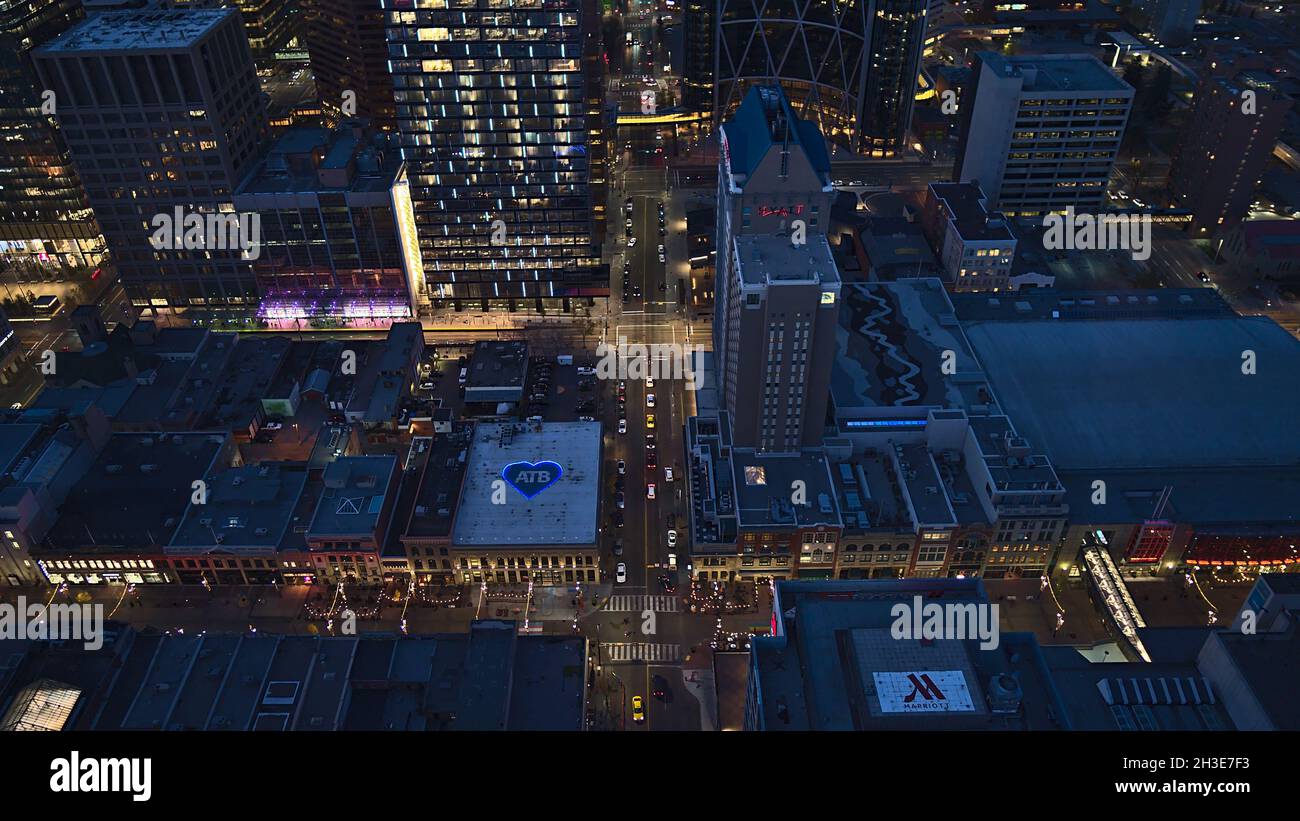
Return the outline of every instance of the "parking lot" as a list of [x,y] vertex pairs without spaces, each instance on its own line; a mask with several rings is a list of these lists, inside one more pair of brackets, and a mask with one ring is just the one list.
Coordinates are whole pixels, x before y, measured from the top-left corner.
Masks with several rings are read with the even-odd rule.
[[599,410],[598,385],[594,375],[580,376],[579,369],[589,367],[581,364],[559,365],[554,358],[533,355],[531,359],[524,394],[524,399],[519,410],[526,419],[539,416],[546,421],[595,421]]

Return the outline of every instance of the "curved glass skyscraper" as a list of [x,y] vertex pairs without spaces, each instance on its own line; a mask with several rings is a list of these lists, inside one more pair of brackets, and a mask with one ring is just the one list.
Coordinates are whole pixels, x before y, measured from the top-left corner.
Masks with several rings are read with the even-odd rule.
[[719,0],[716,61],[717,95],[714,102],[714,122],[719,123],[734,112],[750,86],[779,83],[799,116],[816,123],[827,139],[854,152],[887,157],[902,149],[912,109],[924,32],[926,0]]

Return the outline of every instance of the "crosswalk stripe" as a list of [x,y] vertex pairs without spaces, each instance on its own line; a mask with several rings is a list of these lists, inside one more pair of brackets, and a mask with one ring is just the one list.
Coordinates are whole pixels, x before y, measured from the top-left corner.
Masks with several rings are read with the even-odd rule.
[[679,612],[680,603],[675,596],[667,595],[645,595],[619,594],[621,595],[611,595],[607,609],[611,612],[639,612],[650,610],[660,613],[672,613]]
[[681,650],[679,644],[657,643],[609,643],[603,645],[605,661],[609,663],[630,662],[659,662],[674,663],[681,660]]

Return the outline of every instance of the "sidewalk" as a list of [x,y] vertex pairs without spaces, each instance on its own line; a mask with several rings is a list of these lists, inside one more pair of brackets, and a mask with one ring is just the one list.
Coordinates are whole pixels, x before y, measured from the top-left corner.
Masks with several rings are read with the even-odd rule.
[[694,667],[697,659],[709,663],[712,657],[712,653],[698,653],[689,665],[683,665],[682,674],[684,687],[696,699],[700,706],[701,729],[705,731],[714,731],[718,728],[717,717],[717,695],[714,680],[714,674],[711,667]]

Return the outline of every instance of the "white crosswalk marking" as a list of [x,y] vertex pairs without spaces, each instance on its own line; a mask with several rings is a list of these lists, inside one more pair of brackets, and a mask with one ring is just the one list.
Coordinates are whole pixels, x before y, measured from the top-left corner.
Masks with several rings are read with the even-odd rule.
[[609,605],[606,609],[612,612],[642,612],[646,610],[651,610],[658,613],[671,613],[679,611],[679,601],[675,596],[665,595],[612,595],[609,600]]
[[608,643],[601,646],[605,662],[610,663],[656,662],[669,663],[675,663],[681,660],[680,644],[650,643]]

